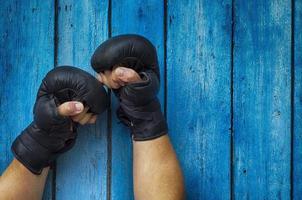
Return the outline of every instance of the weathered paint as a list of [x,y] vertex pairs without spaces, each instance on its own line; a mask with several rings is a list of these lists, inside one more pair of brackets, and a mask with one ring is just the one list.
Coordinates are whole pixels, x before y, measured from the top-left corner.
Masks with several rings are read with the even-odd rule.
[[290,113],[291,109],[291,14],[291,3],[289,0],[285,1],[235,1],[234,58],[234,177],[234,195],[235,199],[290,199],[290,169],[291,133],[290,129],[291,117]]
[[302,80],[302,36],[301,32],[302,24],[302,1],[296,0],[294,5],[296,5],[293,12],[294,33],[293,31],[294,40],[292,44],[293,48],[294,59],[292,60],[294,65],[294,95],[293,93],[294,98],[293,129],[293,170],[292,174],[293,182],[292,189],[293,195],[293,199],[298,200],[302,199],[302,138]]
[[[32,120],[32,110],[38,88],[42,79],[49,70],[53,68],[54,64],[54,46],[53,42],[54,32],[54,4],[50,1],[18,1],[14,0],[12,1],[1,1],[0,16],[0,78],[1,82],[0,89],[0,118],[1,122],[0,127],[0,173],[2,173],[12,160],[12,154],[10,148],[12,142],[15,138]],[[50,185],[48,185],[45,195],[49,197]]]
[[[161,90],[159,96],[169,124],[169,134],[178,155],[185,177],[187,199],[246,199],[291,199],[302,199],[302,136],[301,132],[302,98],[302,59],[302,39],[301,35],[302,3],[298,0],[275,1],[271,0],[244,1],[240,0],[186,1],[129,0],[125,1],[110,0],[102,1],[91,0],[85,1],[63,0],[37,2],[36,0],[22,1],[10,0],[1,2],[0,15],[0,120],[0,173],[4,171],[12,159],[10,147],[12,141],[32,119],[32,109],[37,89],[43,76],[56,65],[74,65],[93,73],[90,64],[90,57],[96,46],[109,37],[126,33],[137,33],[147,37],[156,45],[161,71]],[[79,127],[79,137],[75,146],[72,150],[59,158],[54,176],[50,173],[43,199],[133,199],[132,166],[132,146],[129,131],[119,123],[115,113],[118,103],[113,94],[111,116],[104,113],[95,125]]]
[[170,0],[167,6],[168,10],[167,63],[167,115],[169,126],[169,133],[181,163],[184,173],[186,187],[187,199],[229,199],[230,195],[230,130],[231,126],[230,113],[231,108],[230,104],[231,44],[231,1],[176,1]]

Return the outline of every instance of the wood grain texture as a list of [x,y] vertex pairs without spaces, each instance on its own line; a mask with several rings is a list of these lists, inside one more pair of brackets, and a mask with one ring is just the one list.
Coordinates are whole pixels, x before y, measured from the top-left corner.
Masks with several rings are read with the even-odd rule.
[[[37,91],[42,79],[49,70],[53,68],[54,51],[53,38],[54,22],[53,3],[49,1],[42,2],[34,0],[28,1],[20,1],[12,0],[10,1],[1,1],[0,16],[0,82],[0,118],[1,122],[0,127],[0,175],[4,171],[11,161],[13,157],[10,148],[12,142],[32,120],[32,111],[36,96]],[[45,197],[51,197],[50,193],[46,192]],[[50,191],[51,189],[47,187],[46,191]]]
[[230,98],[231,43],[231,1],[177,1],[172,0],[168,1],[167,72],[167,115],[169,126],[169,133],[172,139],[173,144],[179,157],[184,173],[187,199],[229,199],[230,195]]
[[294,119],[293,150],[293,189],[292,187],[293,193],[293,199],[298,200],[302,199],[302,178],[301,180],[302,174],[302,122],[301,124],[302,118],[302,33],[301,35],[302,27],[302,1],[296,0],[294,6],[295,4],[294,13],[294,44],[293,42],[294,48],[294,67],[295,73],[294,71],[295,76],[294,87]]
[[291,43],[291,1],[285,1],[261,0],[257,1],[235,1],[234,64],[234,168],[234,199],[290,199],[290,143],[291,139],[290,126],[290,116],[291,104],[290,100],[291,80],[291,65],[290,61]]
[[[164,6],[163,1],[149,0],[142,0],[136,1],[132,0],[124,1],[112,0],[112,36],[129,33],[141,34],[149,39],[156,46],[161,70],[161,91],[159,95],[162,101],[162,105],[163,107],[164,89],[163,85],[164,83],[163,57],[164,49],[163,33],[164,17]],[[112,199],[121,199],[125,200],[129,199],[133,199],[132,167],[132,145],[129,131],[122,125],[117,123],[120,121],[116,118],[115,111],[118,107],[118,103],[115,97],[113,97],[112,132]]]
[[[76,144],[73,149],[60,157],[57,162],[56,184],[56,199],[77,199],[81,200],[86,199],[97,200],[106,198],[107,160],[107,145],[106,112],[98,118],[96,125],[92,125],[80,126],[78,130],[78,136]],[[108,28],[107,17],[108,1],[83,1],[65,0],[59,1],[58,14],[58,65],[71,65],[76,66],[93,73],[90,63],[90,58],[96,47],[107,38]]]
[[[187,199],[230,199],[233,190],[233,199],[290,199],[291,191],[293,199],[300,200],[302,196],[302,74],[302,0],[259,0],[255,1],[231,0],[196,1],[190,0],[179,1],[135,0],[122,1],[114,0],[88,0],[84,1],[66,0],[58,0],[57,33],[58,40],[54,41],[56,19],[54,1],[42,1],[32,0],[26,1],[9,0],[1,1],[0,16],[0,175],[13,159],[10,148],[13,139],[32,121],[32,110],[38,88],[42,79],[49,70],[53,68],[56,53],[58,65],[75,65],[93,74],[90,64],[90,57],[97,46],[110,36],[128,33],[136,33],[146,36],[156,46],[161,70],[161,90],[159,96],[163,107],[167,112],[170,136],[184,171]],[[105,199],[122,200],[133,199],[132,166],[132,145],[129,131],[116,118],[115,111],[118,106],[116,98],[112,94],[112,141],[107,141],[107,113],[100,116],[96,125],[90,125],[79,128],[79,136],[75,147],[58,159],[57,166],[55,195],[57,200],[66,199]],[[52,189],[52,173],[50,173],[43,199],[53,199]],[[232,45],[232,2],[234,6],[234,15],[233,50]],[[233,144],[231,139],[232,115],[233,117]],[[293,138],[291,138],[291,116],[293,120]],[[108,150],[108,145],[112,145],[112,156]],[[291,106],[291,89],[293,89],[293,101]],[[294,55],[291,63],[291,51]],[[290,73],[292,63],[294,71]],[[54,44],[58,45],[57,53]],[[167,51],[165,60],[165,44]],[[165,20],[165,5],[167,13]],[[294,35],[291,39],[291,29]]]

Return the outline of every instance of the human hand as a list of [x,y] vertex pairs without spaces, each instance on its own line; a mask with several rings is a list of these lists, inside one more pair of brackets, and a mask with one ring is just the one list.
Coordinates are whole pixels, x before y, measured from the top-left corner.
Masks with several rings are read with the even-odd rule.
[[73,121],[81,124],[82,125],[89,123],[87,124],[92,124],[96,122],[97,117],[98,116],[90,112],[88,112],[89,108],[90,107],[84,107],[84,106],[81,102],[75,101],[70,101],[64,103],[59,106],[58,105],[58,110],[59,114],[63,116],[70,117]]
[[101,73],[97,74],[97,78],[98,80],[109,88],[113,89],[117,89],[121,87],[127,85],[125,84],[133,83],[141,81],[141,79],[138,73],[132,69],[131,68],[121,67],[115,67],[112,71],[108,70],[104,71],[104,73],[100,72]]

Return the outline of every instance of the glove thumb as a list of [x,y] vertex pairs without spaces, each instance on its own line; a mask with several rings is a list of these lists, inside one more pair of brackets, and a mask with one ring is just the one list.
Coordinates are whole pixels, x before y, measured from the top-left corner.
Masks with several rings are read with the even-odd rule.
[[66,102],[62,104],[58,107],[58,111],[59,115],[64,116],[72,116],[76,115],[80,113],[84,110],[84,106],[83,105],[81,102],[73,101],[69,101],[67,102]]

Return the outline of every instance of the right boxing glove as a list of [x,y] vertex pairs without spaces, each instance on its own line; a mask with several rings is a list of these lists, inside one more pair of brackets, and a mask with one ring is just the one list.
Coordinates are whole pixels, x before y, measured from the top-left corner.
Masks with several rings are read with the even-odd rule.
[[151,140],[168,133],[167,124],[161,111],[160,104],[156,96],[159,90],[159,81],[160,75],[157,56],[156,49],[148,39],[139,35],[129,34],[127,35],[121,35],[110,38],[101,44],[95,51],[91,59],[91,65],[96,72],[103,72],[107,70],[111,70],[117,66],[121,66],[133,69],[141,75],[143,81],[137,83],[129,84],[119,89],[114,91],[120,101],[120,106],[117,111],[117,115],[122,122],[131,128],[134,140]]
[[153,71],[150,70],[145,72],[141,72],[140,74],[142,81],[130,84],[120,88],[117,93],[118,97],[120,101],[120,106],[117,111],[118,118],[126,125],[131,129],[133,139],[136,141],[142,141],[155,139],[159,137],[168,133],[168,128],[164,117],[161,111],[161,107],[158,99],[156,95],[157,95],[159,87],[159,82],[157,76]]
[[106,70],[112,70],[116,66],[121,66],[133,69],[134,70],[139,73],[144,72],[148,70],[152,70],[156,74],[159,80],[159,68],[156,49],[152,43],[146,38],[142,36],[133,34],[126,34],[124,35],[119,35],[111,38],[99,45],[93,54],[91,60],[91,65],[97,73],[103,72]]
[[106,91],[101,84],[90,74],[80,69],[68,66],[63,66],[55,68],[49,72],[43,80],[38,92],[34,109],[34,120],[14,141],[11,148],[15,158],[19,161],[34,174],[40,174],[43,168],[48,166],[62,153],[73,147],[77,135],[76,128],[76,124],[68,117],[61,116],[58,114],[57,107],[61,104],[68,101],[77,101],[82,102],[84,106],[89,107],[89,112],[96,114],[104,112],[108,105],[108,99]]

